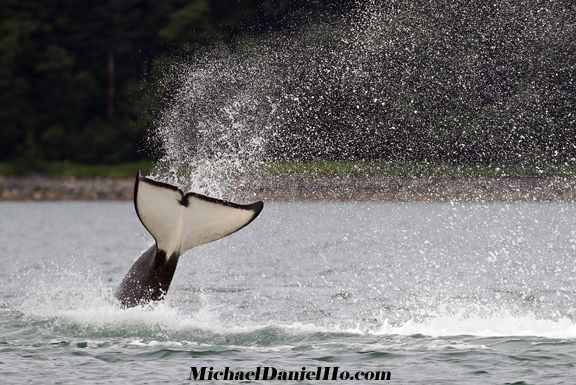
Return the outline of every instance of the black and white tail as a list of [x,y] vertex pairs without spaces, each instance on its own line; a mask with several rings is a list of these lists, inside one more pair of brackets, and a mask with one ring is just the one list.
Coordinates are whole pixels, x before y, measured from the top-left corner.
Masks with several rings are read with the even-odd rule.
[[136,179],[134,193],[134,203],[139,219],[155,240],[155,244],[136,261],[116,291],[116,296],[124,306],[133,306],[153,300],[161,299],[166,293],[170,284],[180,255],[191,248],[220,239],[237,231],[247,225],[257,217],[263,208],[263,202],[257,202],[246,206],[213,198],[191,192],[185,193],[175,186],[144,177],[139,174]]

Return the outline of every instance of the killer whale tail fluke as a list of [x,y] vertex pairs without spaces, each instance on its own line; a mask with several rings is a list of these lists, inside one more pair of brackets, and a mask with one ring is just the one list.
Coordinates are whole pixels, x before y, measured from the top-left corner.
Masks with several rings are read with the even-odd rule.
[[177,187],[142,176],[139,171],[137,175],[134,190],[134,204],[139,219],[155,240],[155,244],[142,254],[138,260],[134,263],[114,294],[125,308],[143,304],[150,301],[162,299],[169,289],[180,255],[191,248],[220,239],[237,231],[247,225],[257,217],[263,208],[262,202],[245,205],[237,204],[195,193],[184,193]]
[[169,256],[175,254],[180,255],[194,247],[220,239],[237,231],[247,225],[257,217],[263,208],[263,202],[258,202],[247,205],[238,204],[191,192],[186,193],[174,186],[145,177],[139,173],[135,184],[134,199],[135,208],[139,218],[142,223],[154,238],[158,249],[163,251]]

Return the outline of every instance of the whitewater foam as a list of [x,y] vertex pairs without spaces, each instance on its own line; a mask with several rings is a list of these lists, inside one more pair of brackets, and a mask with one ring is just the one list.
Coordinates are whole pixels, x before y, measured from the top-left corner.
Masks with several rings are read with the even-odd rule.
[[48,327],[69,330],[78,330],[103,337],[107,335],[145,337],[146,341],[135,339],[134,344],[142,343],[149,344],[156,339],[169,340],[180,343],[193,343],[197,337],[198,341],[211,343],[212,337],[218,337],[235,335],[240,337],[254,334],[253,338],[247,338],[252,343],[262,339],[262,333],[273,339],[277,337],[281,340],[288,337],[304,337],[312,335],[367,336],[410,336],[419,335],[433,337],[470,336],[483,337],[540,337],[554,339],[576,339],[576,323],[571,319],[564,317],[556,319],[542,319],[533,314],[515,315],[505,309],[487,316],[470,314],[463,316],[459,314],[439,315],[422,320],[411,319],[402,323],[385,318],[378,327],[359,325],[355,327],[342,326],[338,324],[330,325],[312,323],[272,321],[238,324],[221,322],[220,315],[207,308],[202,308],[196,312],[186,313],[167,303],[160,303],[149,306],[123,309],[116,305],[101,306],[89,308],[24,310],[25,317],[47,321]]
[[[27,285],[19,288],[26,294],[19,298],[17,303],[8,303],[3,312],[15,312],[32,321],[38,321],[46,327],[59,330],[64,335],[72,335],[80,337],[133,337],[132,341],[144,338],[143,343],[154,341],[164,341],[208,343],[246,344],[280,345],[320,335],[327,337],[338,335],[345,336],[410,336],[419,335],[437,338],[456,336],[501,337],[538,337],[554,339],[576,339],[576,323],[570,316],[570,312],[548,312],[536,313],[521,307],[515,308],[487,300],[490,298],[468,299],[467,303],[439,305],[434,299],[415,303],[407,302],[390,310],[383,311],[373,318],[354,319],[355,315],[329,316],[311,321],[290,322],[279,313],[272,318],[266,312],[260,314],[257,298],[241,306],[220,303],[220,298],[201,294],[194,294],[195,306],[190,307],[190,300],[186,298],[170,297],[165,301],[127,309],[123,309],[114,297],[112,289],[102,281],[100,273],[71,271],[63,268],[50,268],[45,266],[42,275],[29,279]],[[237,316],[252,312],[253,316],[241,319]]]
[[519,315],[514,315],[504,310],[498,313],[487,316],[473,315],[462,317],[452,315],[440,316],[424,320],[410,320],[400,325],[396,325],[388,320],[384,320],[382,324],[374,333],[381,335],[393,334],[404,335],[413,335],[418,334],[435,337],[441,337],[465,335],[484,337],[522,337],[526,336],[559,339],[566,338],[571,339],[576,338],[576,323],[572,320],[565,317],[557,319],[542,319],[533,314]]

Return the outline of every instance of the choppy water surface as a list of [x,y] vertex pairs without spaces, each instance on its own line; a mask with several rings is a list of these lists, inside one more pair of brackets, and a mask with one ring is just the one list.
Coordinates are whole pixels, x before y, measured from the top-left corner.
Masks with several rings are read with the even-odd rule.
[[110,294],[137,256],[152,242],[129,203],[1,203],[0,208],[0,294],[0,375],[2,383],[188,383],[189,366],[202,365],[249,370],[260,365],[298,371],[301,367],[339,366],[344,370],[391,370],[394,384],[576,384],[576,205],[549,203],[520,204],[441,204],[269,203],[255,223],[224,240],[195,249],[182,257],[166,302],[145,308],[122,310]]

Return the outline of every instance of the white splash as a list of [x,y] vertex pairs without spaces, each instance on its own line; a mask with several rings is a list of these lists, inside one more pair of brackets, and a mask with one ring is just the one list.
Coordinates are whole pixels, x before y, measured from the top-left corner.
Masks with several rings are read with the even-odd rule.
[[371,332],[380,335],[412,335],[419,334],[433,337],[456,336],[466,335],[484,337],[526,337],[540,337],[558,339],[566,338],[571,339],[576,338],[576,323],[572,320],[564,317],[556,319],[543,319],[532,314],[516,315],[504,310],[488,316],[476,315],[470,315],[464,316],[460,314],[452,315],[440,315],[426,320],[410,320],[401,324],[394,323],[389,320],[384,320],[381,326]]

